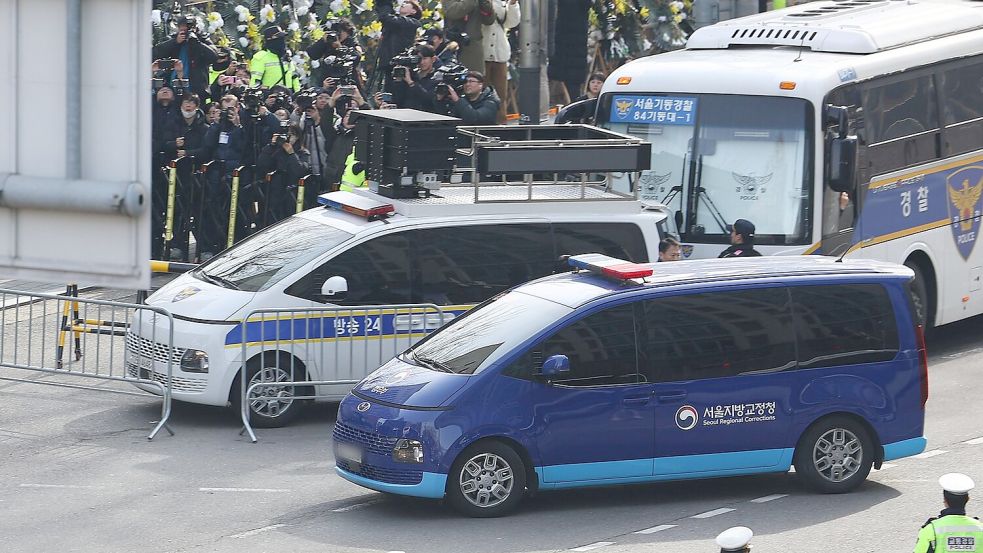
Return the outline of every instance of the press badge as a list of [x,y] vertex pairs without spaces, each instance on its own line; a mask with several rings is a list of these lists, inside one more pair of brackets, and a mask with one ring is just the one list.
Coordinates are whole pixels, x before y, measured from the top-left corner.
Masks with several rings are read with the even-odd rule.
[[974,537],[947,537],[947,551],[964,551],[975,552],[976,550]]
[[218,144],[228,144],[229,140],[229,133],[227,132],[221,132],[219,136]]

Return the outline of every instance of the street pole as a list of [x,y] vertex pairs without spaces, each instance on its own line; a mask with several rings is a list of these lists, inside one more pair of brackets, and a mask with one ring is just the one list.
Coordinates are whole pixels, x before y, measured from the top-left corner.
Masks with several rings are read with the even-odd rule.
[[522,5],[519,36],[521,44],[518,91],[518,100],[521,124],[539,124],[541,115],[540,110],[540,83],[541,63],[540,0],[526,0]]

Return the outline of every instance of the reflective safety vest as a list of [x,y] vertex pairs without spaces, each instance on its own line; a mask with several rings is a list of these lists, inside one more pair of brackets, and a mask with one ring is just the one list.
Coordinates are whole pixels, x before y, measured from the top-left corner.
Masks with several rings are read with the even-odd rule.
[[919,533],[914,553],[974,552],[978,550],[983,551],[983,523],[972,517],[961,515],[947,515],[929,521],[922,528]]
[[340,190],[346,191],[350,191],[354,188],[365,186],[365,173],[364,169],[357,173],[354,170],[354,165],[359,162],[355,158],[354,146],[346,159],[345,170],[341,178],[340,186]]
[[[250,61],[251,83],[253,87],[260,85],[266,88],[280,85],[297,92],[301,86],[295,74],[292,60],[282,60],[275,54],[268,50],[261,50],[254,55]],[[281,67],[286,74],[282,74]]]

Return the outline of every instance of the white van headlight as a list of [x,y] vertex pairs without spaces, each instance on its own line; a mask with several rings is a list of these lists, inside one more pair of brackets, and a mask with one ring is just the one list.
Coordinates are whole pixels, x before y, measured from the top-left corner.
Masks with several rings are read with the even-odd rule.
[[400,439],[393,450],[392,455],[394,461],[408,463],[422,463],[424,459],[423,445],[420,441],[414,440]]
[[207,373],[209,368],[208,355],[203,351],[192,349],[187,349],[181,359],[180,367],[182,371],[189,372]]

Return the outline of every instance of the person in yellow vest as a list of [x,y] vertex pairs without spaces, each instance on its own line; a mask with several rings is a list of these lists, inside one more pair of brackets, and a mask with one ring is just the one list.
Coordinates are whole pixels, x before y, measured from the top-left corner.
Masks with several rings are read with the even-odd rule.
[[355,157],[354,146],[346,159],[345,169],[340,181],[340,190],[347,191],[351,191],[355,188],[366,187],[366,182],[365,173],[363,164],[358,161]]
[[942,488],[945,507],[938,517],[930,518],[919,531],[914,553],[935,553],[963,551],[977,551],[977,547],[983,545],[983,524],[975,518],[966,515],[966,505],[969,499],[969,491],[974,488],[974,482],[969,476],[957,473],[948,473],[939,478],[939,483]]
[[268,89],[278,85],[283,86],[295,92],[299,90],[300,86],[292,60],[287,58],[285,38],[286,34],[279,26],[271,26],[263,29],[264,41],[264,49],[256,53],[250,62],[251,86],[260,86]]

